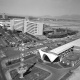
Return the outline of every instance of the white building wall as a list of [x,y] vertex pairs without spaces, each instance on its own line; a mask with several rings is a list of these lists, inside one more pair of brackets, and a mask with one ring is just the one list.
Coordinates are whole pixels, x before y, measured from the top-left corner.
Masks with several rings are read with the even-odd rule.
[[37,34],[35,35],[43,35],[43,23],[38,23],[37,26]]
[[12,30],[16,29],[14,30],[20,30],[21,32],[24,26],[24,20],[22,19],[13,19],[11,20],[10,21],[10,27],[8,27],[8,29]]
[[43,23],[39,23],[33,22],[27,21],[29,22],[25,22],[27,23],[26,28],[26,32],[30,33],[28,34],[37,35],[42,35],[43,33]]
[[13,30],[14,28],[14,19],[13,19],[11,20],[10,21],[10,27],[7,29]]
[[24,33],[27,32],[26,27],[27,23],[25,18],[24,20],[24,24],[23,22],[24,26],[24,32],[23,30]]
[[10,21],[10,25],[9,29],[11,30],[15,30],[13,29],[18,30],[19,30],[23,32],[23,33],[28,32],[29,34],[36,35],[43,35],[43,23],[36,22],[32,22],[28,20],[28,21],[25,19],[13,19],[11,20]]

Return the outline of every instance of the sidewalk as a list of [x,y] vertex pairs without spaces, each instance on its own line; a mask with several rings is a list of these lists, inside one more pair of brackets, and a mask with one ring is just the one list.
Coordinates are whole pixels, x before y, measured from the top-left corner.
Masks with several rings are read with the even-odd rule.
[[72,76],[71,76],[66,80],[80,80],[80,65],[78,68],[74,70]]

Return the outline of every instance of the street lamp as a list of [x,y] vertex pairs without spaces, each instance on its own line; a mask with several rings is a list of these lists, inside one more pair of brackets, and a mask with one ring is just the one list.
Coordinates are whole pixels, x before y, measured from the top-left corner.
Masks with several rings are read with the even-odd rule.
[[20,75],[20,78],[24,78],[23,75],[26,71],[28,69],[26,65],[26,67],[24,67],[24,53],[23,53],[25,49],[24,50],[25,46],[24,48],[24,44],[23,42],[19,48],[20,52],[21,50],[22,52],[20,55],[20,66],[17,70],[17,71]]
[[25,53],[21,53],[20,62],[20,66],[17,71],[18,71],[19,75],[20,73],[20,78],[24,78],[23,75],[26,71],[28,68],[26,67],[24,67],[24,56],[23,58],[24,54]]

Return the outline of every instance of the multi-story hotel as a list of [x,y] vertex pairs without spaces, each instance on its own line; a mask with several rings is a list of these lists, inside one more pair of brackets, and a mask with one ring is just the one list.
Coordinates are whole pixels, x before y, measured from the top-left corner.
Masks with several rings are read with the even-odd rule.
[[42,35],[43,33],[43,23],[36,22],[32,22],[25,19],[14,19],[10,20],[10,27],[8,29],[14,30],[13,29],[21,31],[24,33],[27,32],[30,34],[35,35]]

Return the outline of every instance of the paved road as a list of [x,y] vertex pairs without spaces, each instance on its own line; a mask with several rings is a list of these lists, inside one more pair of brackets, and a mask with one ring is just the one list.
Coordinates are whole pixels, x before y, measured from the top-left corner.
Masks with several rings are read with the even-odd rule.
[[1,60],[0,63],[0,80],[6,80],[6,78],[2,69],[1,64]]
[[[75,64],[77,65],[71,68],[63,68],[59,69],[46,65],[43,63],[44,64],[38,63],[37,66],[52,73],[49,77],[50,78],[45,79],[48,80],[60,80],[63,76],[67,75],[65,74],[72,70],[74,70],[80,66],[80,62],[77,64]],[[76,77],[76,76],[75,75],[75,77]]]
[[[47,71],[51,72],[51,75],[45,80],[58,80],[63,77],[67,72],[68,74],[68,71],[76,69],[79,65],[80,67],[80,61],[75,67],[71,68],[63,68],[59,69],[49,66],[44,63],[38,63],[34,66],[36,66]],[[18,67],[20,63],[16,63],[18,64],[15,64],[9,67],[9,70],[11,68],[12,69],[16,67],[17,65]],[[32,59],[33,58],[34,61],[34,57],[33,57],[25,61],[25,63],[29,63],[30,61],[33,62],[31,61]]]

